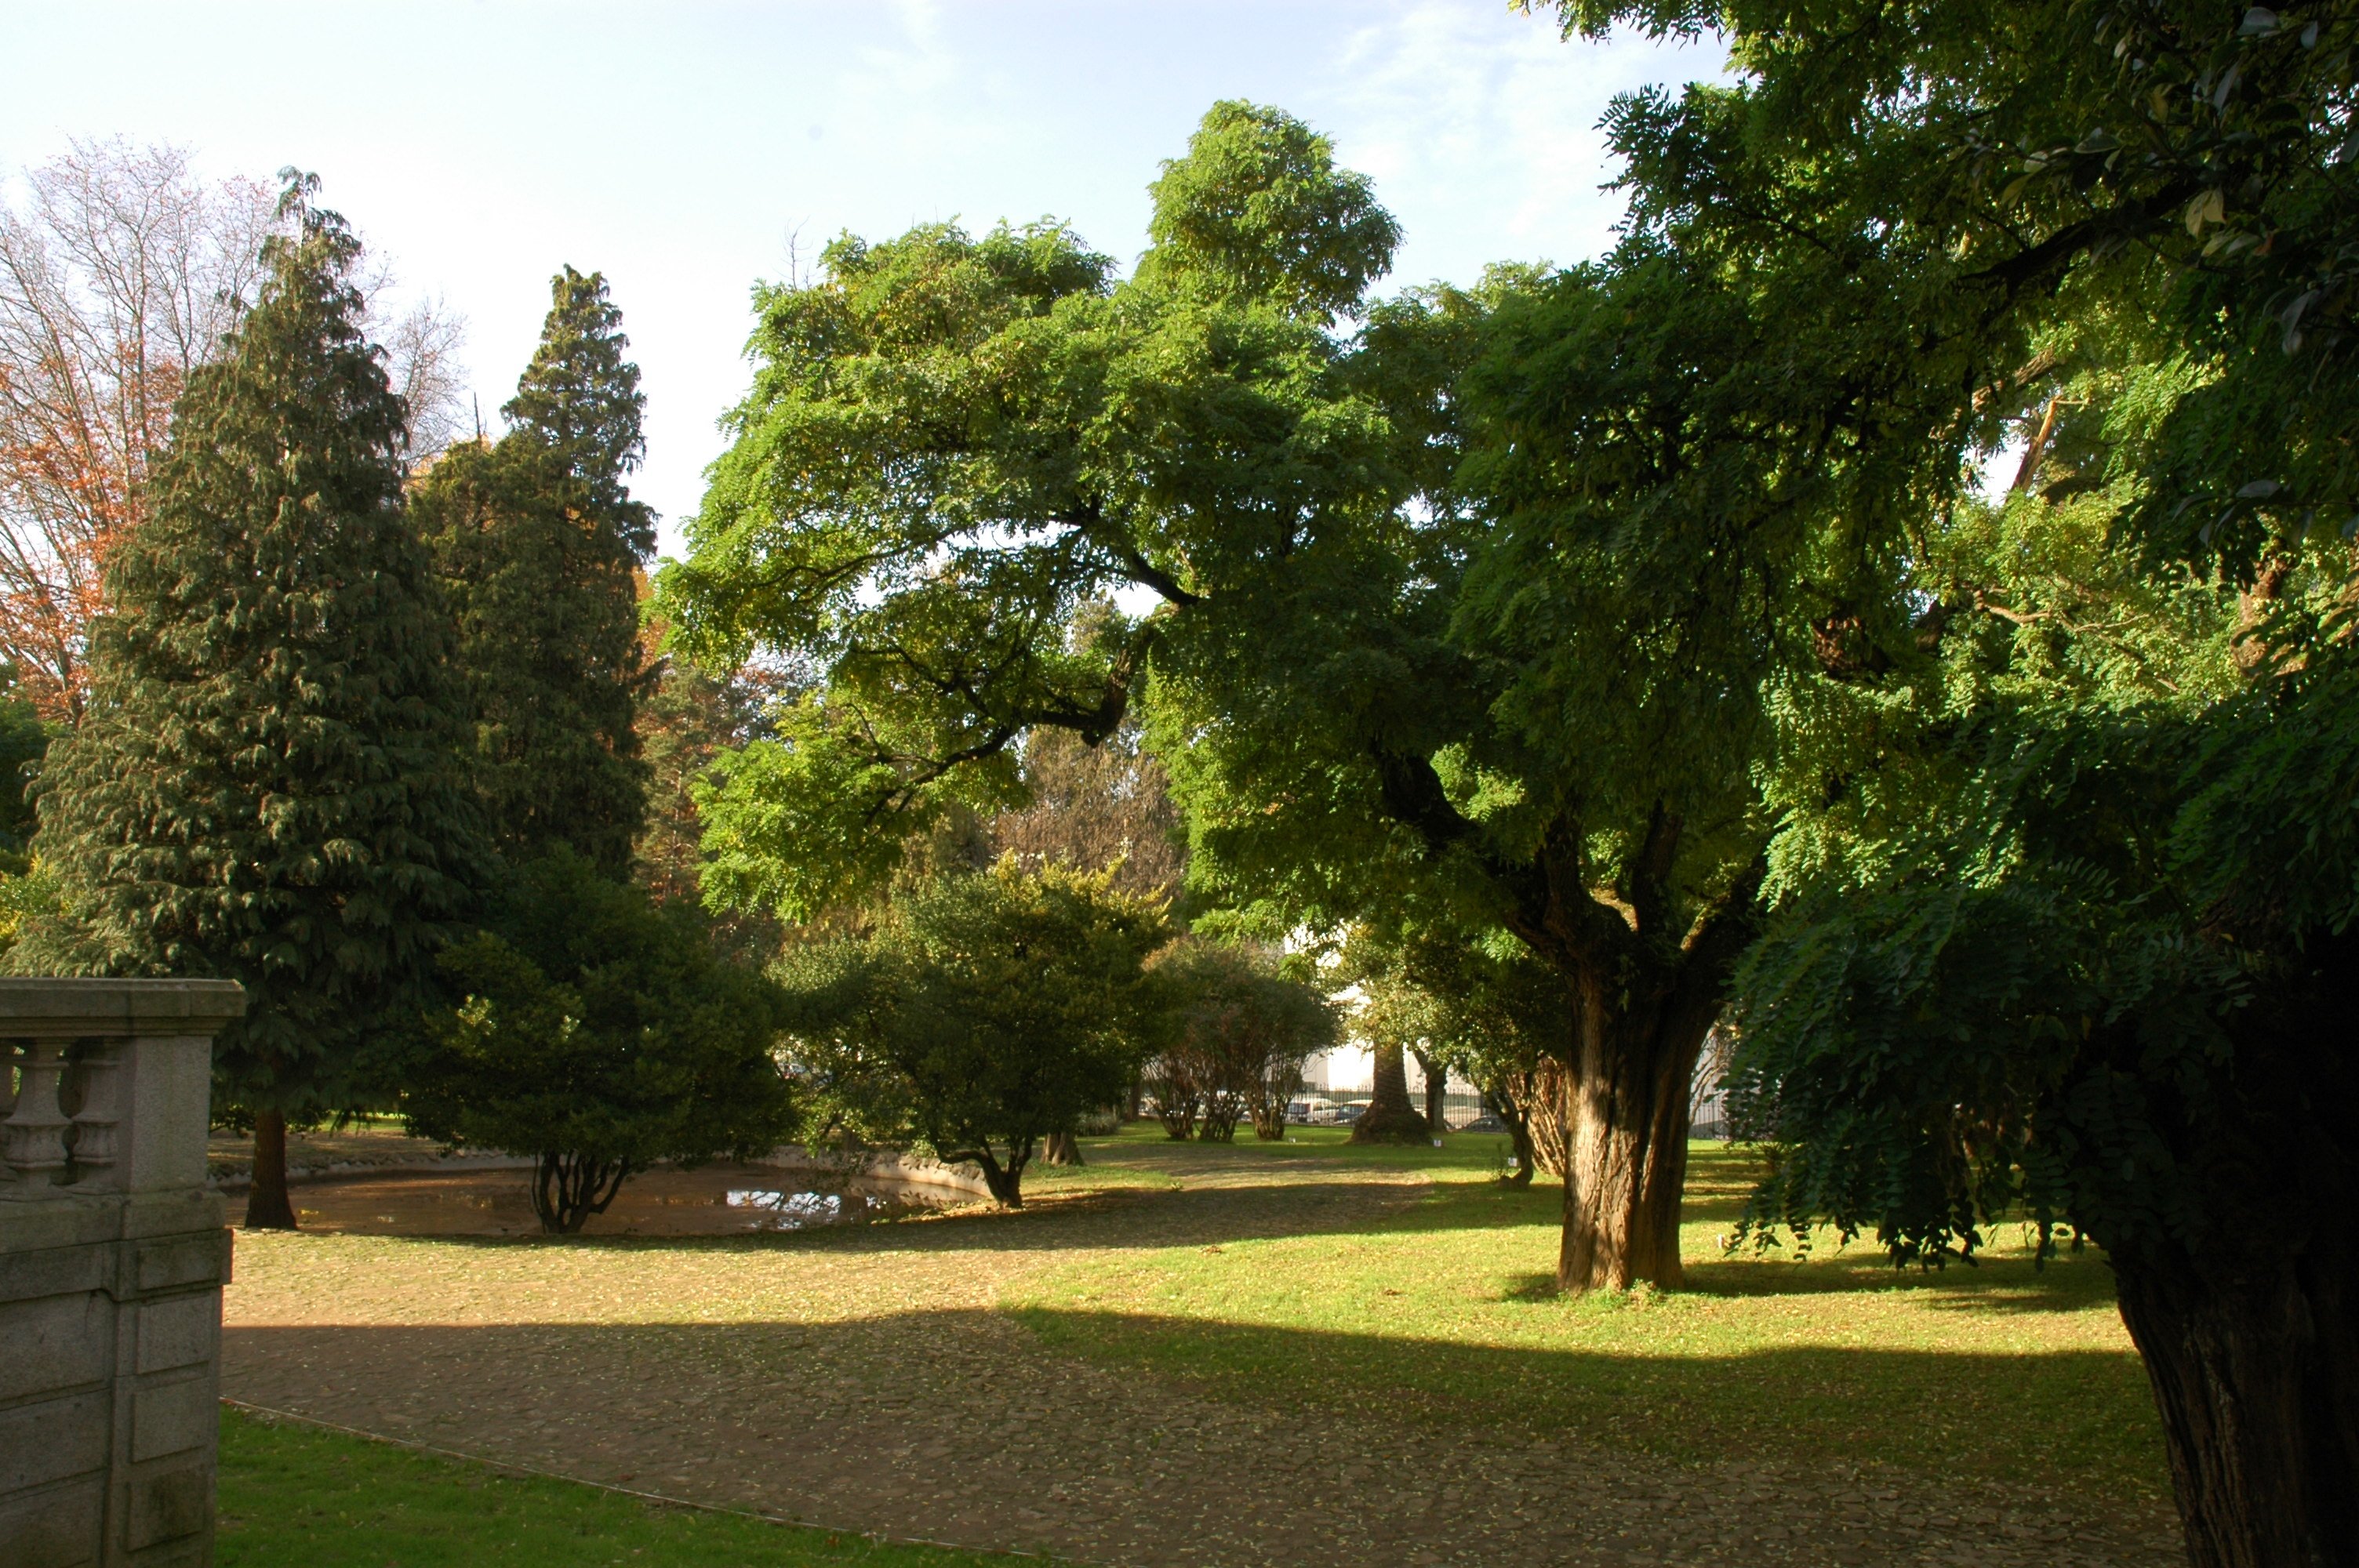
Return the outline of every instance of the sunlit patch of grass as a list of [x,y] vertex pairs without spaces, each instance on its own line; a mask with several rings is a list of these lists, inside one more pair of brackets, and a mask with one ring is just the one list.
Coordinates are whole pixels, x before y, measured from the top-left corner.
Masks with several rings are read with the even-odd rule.
[[[1516,1192],[1484,1180],[1479,1161],[1433,1162],[1428,1199],[1358,1229],[1105,1255],[1027,1280],[1004,1298],[1052,1346],[1104,1361],[1183,1378],[1233,1397],[1397,1411],[1411,1420],[1482,1424],[1507,1422],[1688,1460],[1770,1448],[1889,1463],[1931,1475],[2064,1484],[2125,1504],[2147,1506],[2164,1492],[2159,1440],[2141,1367],[2114,1312],[2110,1274],[2093,1253],[2034,1264],[2024,1237],[2006,1236],[1977,1266],[1897,1271],[1874,1246],[1838,1247],[1822,1236],[1807,1260],[1723,1250],[1752,1174],[1742,1152],[1698,1144],[1684,1238],[1686,1289],[1560,1297],[1552,1287],[1562,1198],[1551,1186]],[[1161,1156],[1185,1174],[1185,1152]]]

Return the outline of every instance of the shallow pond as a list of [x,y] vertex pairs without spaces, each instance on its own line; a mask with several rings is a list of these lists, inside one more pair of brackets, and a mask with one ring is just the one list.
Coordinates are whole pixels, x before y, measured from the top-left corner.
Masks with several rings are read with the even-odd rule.
[[[797,1230],[902,1217],[977,1201],[957,1189],[771,1166],[713,1164],[691,1171],[659,1169],[631,1177],[605,1212],[589,1218],[585,1235],[702,1235]],[[376,1235],[533,1235],[540,1229],[530,1198],[530,1170],[462,1170],[349,1177],[299,1184],[292,1193],[303,1228],[314,1231]]]

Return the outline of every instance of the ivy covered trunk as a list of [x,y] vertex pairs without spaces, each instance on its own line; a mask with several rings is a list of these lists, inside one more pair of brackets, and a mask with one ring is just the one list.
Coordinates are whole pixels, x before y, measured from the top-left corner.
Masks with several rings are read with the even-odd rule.
[[254,1152],[244,1225],[247,1229],[295,1229],[298,1224],[288,1186],[287,1130],[284,1114],[274,1108],[256,1111],[254,1130]]

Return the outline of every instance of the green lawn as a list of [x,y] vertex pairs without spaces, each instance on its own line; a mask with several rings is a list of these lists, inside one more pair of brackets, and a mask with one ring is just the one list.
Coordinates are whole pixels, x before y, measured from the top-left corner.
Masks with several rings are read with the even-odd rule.
[[[477,1238],[244,1233],[228,1311],[256,1352],[325,1334],[363,1345],[389,1336],[495,1357],[502,1336],[528,1332],[669,1357],[716,1409],[764,1420],[766,1378],[821,1379],[850,1403],[892,1400],[910,1367],[955,1339],[970,1383],[1001,1356],[1016,1386],[1071,1357],[1264,1411],[1386,1416],[1432,1433],[1445,1448],[1472,1434],[1691,1460],[1863,1463],[1913,1497],[2067,1495],[2090,1514],[2162,1519],[2169,1495],[2152,1401],[2098,1255],[2068,1256],[2036,1269],[2020,1236],[2002,1235],[1978,1267],[1897,1272],[1872,1245],[1842,1249],[1824,1238],[1807,1260],[1724,1253],[1752,1174],[1743,1152],[1698,1144],[1688,1187],[1685,1291],[1562,1299],[1549,1289],[1558,1244],[1560,1192],[1502,1186],[1503,1138],[1452,1136],[1443,1148],[1353,1149],[1327,1129],[1270,1143],[1173,1144],[1150,1125],[1084,1142],[1087,1166],[1029,1172],[1023,1214],[967,1209],[865,1228],[723,1238]],[[223,1475],[223,1563],[369,1568],[470,1563],[493,1540],[506,1568],[558,1563],[965,1563],[738,1519],[649,1509],[629,1497],[494,1474],[309,1431],[231,1422]],[[1030,1332],[975,1339],[953,1325],[995,1312]],[[473,1395],[461,1378],[429,1401],[463,1427]],[[585,1389],[605,1375],[594,1353],[579,1363]],[[560,1444],[537,1462],[556,1469],[580,1459]],[[535,1394],[564,1416],[563,1382]]]
[[294,1422],[275,1422],[224,1409],[222,1433],[217,1559],[220,1568],[543,1568],[627,1564],[634,1568],[951,1568],[1006,1562],[985,1554],[877,1543],[864,1537],[772,1523],[759,1519],[655,1504],[586,1485],[519,1476]]
[[2108,1270],[2094,1253],[2034,1265],[2021,1237],[2005,1236],[1978,1266],[1897,1271],[1872,1244],[1840,1249],[1823,1237],[1809,1261],[1724,1254],[1751,1176],[1745,1156],[1718,1144],[1696,1144],[1687,1201],[1685,1292],[1559,1299],[1549,1289],[1562,1200],[1552,1184],[1517,1193],[1492,1182],[1504,1140],[1452,1137],[1445,1150],[1352,1151],[1322,1129],[1291,1149],[1242,1142],[1231,1150],[1173,1147],[1147,1129],[1088,1148],[1101,1166],[1142,1161],[1185,1171],[1245,1158],[1330,1159],[1422,1167],[1436,1179],[1428,1197],[1390,1219],[1350,1230],[1161,1249],[1045,1271],[1006,1301],[1054,1348],[1189,1380],[1233,1398],[1391,1410],[1406,1420],[1448,1424],[1509,1423],[1690,1460],[1745,1452],[1816,1453],[1894,1465],[1926,1476],[2057,1483],[2133,1505],[2167,1497],[2158,1433],[2142,1368],[2119,1325]]

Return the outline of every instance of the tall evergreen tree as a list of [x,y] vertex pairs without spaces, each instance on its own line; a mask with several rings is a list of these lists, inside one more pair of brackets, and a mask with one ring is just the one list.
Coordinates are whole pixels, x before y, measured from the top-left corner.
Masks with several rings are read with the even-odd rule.
[[247,988],[248,1011],[219,1038],[214,1063],[222,1098],[254,1114],[257,1148],[246,1225],[291,1227],[283,1156],[286,1120],[353,1105],[371,1095],[371,1045],[399,1026],[480,876],[483,843],[459,770],[447,622],[428,558],[401,514],[403,407],[361,325],[357,241],[340,216],[311,205],[317,178],[289,173],[258,299],[215,362],[190,375],[144,520],[127,535],[108,566],[110,612],[92,628],[88,718],[52,749],[43,770],[35,853],[58,877],[60,907],[34,923],[9,959],[18,973],[226,976]]
[[552,302],[539,347],[505,412],[511,428],[498,442],[456,449],[430,469],[413,503],[453,605],[476,723],[476,782],[502,850],[517,861],[564,843],[611,875],[624,875],[645,814],[647,773],[632,724],[637,701],[650,682],[637,636],[636,573],[654,547],[653,513],[630,497],[625,480],[643,454],[640,419],[644,400],[603,276],[566,268],[552,280]]

